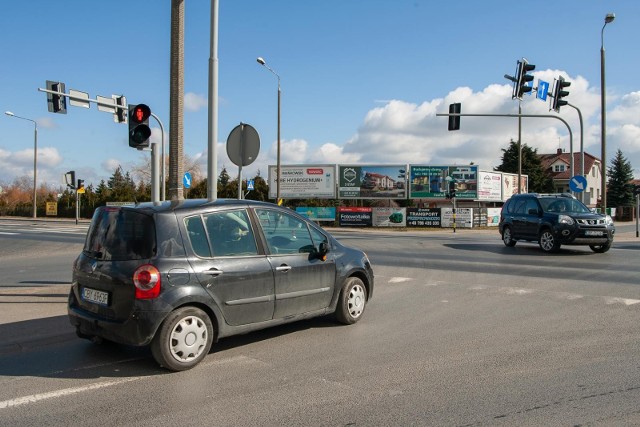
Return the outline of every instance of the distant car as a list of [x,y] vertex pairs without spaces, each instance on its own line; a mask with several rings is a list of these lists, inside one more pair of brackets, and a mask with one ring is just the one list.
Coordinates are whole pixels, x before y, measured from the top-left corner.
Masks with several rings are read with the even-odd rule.
[[360,320],[374,290],[374,273],[365,252],[344,246],[324,230],[292,211],[269,203],[222,199],[214,202],[203,200],[187,200],[179,202],[147,203],[126,207],[100,207],[95,211],[82,252],[74,262],[72,287],[69,297],[68,312],[71,323],[80,337],[99,341],[103,339],[135,346],[150,345],[153,356],[160,365],[174,371],[189,370],[207,355],[213,343],[220,338],[299,320],[333,313],[342,324],[352,324]]
[[613,243],[615,231],[613,220],[610,216],[593,212],[581,202],[568,193],[556,194],[545,194],[527,193],[512,196],[503,206],[500,217],[499,228],[504,244],[509,247],[515,246],[516,242],[522,240],[526,241],[537,242],[544,252],[557,252],[562,245],[588,245],[594,252],[601,253],[608,251]]

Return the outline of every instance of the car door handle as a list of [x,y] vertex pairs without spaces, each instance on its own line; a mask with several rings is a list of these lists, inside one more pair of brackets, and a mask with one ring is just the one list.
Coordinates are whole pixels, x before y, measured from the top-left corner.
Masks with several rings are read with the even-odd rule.
[[213,268],[212,269],[206,270],[205,270],[201,273],[214,276],[218,276],[224,273],[222,272],[224,271]]
[[284,264],[276,268],[276,271],[285,272],[285,273],[292,269],[292,267],[288,265]]

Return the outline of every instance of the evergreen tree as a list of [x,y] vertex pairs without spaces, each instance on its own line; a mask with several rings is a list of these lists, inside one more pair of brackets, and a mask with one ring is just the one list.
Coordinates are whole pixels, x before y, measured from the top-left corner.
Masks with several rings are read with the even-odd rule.
[[629,182],[634,179],[633,170],[631,164],[622,153],[619,148],[611,162],[611,166],[607,170],[608,181],[607,186],[607,206],[613,207],[628,206],[633,206],[635,203],[633,192],[633,186]]
[[[537,153],[537,149],[533,149],[526,144],[522,144],[522,175],[528,175],[528,192],[549,193],[554,191],[553,180],[543,169],[540,158]],[[502,159],[502,164],[494,170],[509,173],[518,173],[518,142],[511,140],[508,149],[502,149],[503,154]]]

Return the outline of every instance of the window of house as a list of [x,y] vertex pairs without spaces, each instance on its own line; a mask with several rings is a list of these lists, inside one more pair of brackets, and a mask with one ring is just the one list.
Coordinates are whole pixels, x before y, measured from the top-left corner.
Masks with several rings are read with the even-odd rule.
[[565,166],[564,164],[554,165],[554,172],[561,172],[565,171]]

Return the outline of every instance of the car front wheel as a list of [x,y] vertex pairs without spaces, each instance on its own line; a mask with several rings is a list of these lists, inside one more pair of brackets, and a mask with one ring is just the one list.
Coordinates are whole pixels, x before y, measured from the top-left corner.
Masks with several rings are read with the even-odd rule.
[[612,242],[608,242],[602,245],[590,245],[590,248],[596,253],[602,253],[606,252],[610,249]]
[[510,227],[505,227],[503,231],[502,239],[504,243],[507,247],[511,247],[515,246],[516,242],[517,241],[513,239],[512,233]]
[[346,282],[340,294],[338,304],[336,310],[336,319],[343,324],[352,324],[357,322],[361,317],[365,309],[367,296],[367,291],[362,281],[356,277],[350,277]]
[[553,233],[548,229],[542,230],[539,240],[539,245],[542,250],[547,253],[552,253],[559,251],[560,245],[557,239]]
[[154,359],[162,366],[173,371],[182,371],[190,369],[196,365],[209,353],[213,340],[213,327],[209,316],[203,311],[195,307],[183,307],[171,313],[162,323],[151,344],[151,348]]

